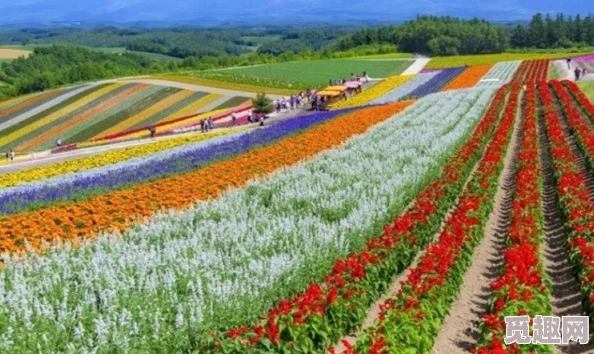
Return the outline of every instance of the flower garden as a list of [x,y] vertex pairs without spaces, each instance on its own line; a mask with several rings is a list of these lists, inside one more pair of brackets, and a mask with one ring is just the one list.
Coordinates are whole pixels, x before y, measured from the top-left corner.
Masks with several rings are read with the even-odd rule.
[[[86,141],[87,146],[140,137],[148,123],[173,136],[138,145],[0,175],[0,353],[279,353],[380,354],[403,353],[552,353],[562,349],[551,345],[505,345],[505,316],[592,315],[594,304],[594,105],[579,85],[569,81],[547,81],[550,61],[538,58],[467,67],[458,66],[412,75],[393,75],[327,111],[291,116],[257,128],[244,126],[228,128],[221,118],[219,128],[207,133],[192,132],[205,115],[195,113],[205,106],[215,119],[251,109],[241,97],[225,106],[220,95],[143,84],[113,83],[90,86],[40,115],[14,124],[0,138],[1,146],[44,147],[57,135],[68,141]],[[0,102],[0,115],[13,120],[23,108],[65,93],[57,92]],[[468,286],[480,278],[486,286]]]

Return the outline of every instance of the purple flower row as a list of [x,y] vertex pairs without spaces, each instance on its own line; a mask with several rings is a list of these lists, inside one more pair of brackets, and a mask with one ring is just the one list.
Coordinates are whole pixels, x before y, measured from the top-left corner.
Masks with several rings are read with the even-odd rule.
[[256,147],[270,144],[278,140],[351,111],[358,108],[350,108],[329,112],[321,112],[295,117],[225,139],[215,139],[213,143],[194,144],[163,153],[156,156],[152,155],[118,164],[95,169],[76,174],[70,174],[5,189],[0,192],[0,213],[7,214],[12,214],[40,207],[44,207],[60,201],[75,200],[110,191],[115,189],[119,189],[169,176],[188,172],[218,160],[225,159],[248,151]]
[[404,99],[418,98],[433,93],[440,91],[444,87],[452,80],[463,72],[466,68],[461,67],[457,68],[452,68],[443,70],[437,74],[430,80],[424,84],[419,86],[405,97]]

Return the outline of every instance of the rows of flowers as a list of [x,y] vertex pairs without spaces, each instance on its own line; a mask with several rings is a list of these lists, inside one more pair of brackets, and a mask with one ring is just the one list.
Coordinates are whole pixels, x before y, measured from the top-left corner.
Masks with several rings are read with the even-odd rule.
[[[123,234],[84,242],[75,250],[57,249],[40,258],[30,254],[15,264],[8,259],[0,283],[4,296],[0,297],[0,336],[5,350],[65,351],[67,342],[59,339],[69,336],[70,351],[120,351],[149,350],[165,352],[208,352],[197,343],[209,344],[209,331],[253,321],[273,304],[307,287],[311,280],[322,278],[337,260],[364,248],[372,235],[378,235],[392,215],[397,215],[420,189],[419,181],[430,181],[464,137],[476,124],[493,91],[482,90],[470,95],[460,107],[454,99],[462,98],[463,94],[445,94],[439,99],[432,98],[352,139],[344,146],[261,181],[256,181],[246,188],[227,193],[219,199],[197,205],[184,213],[171,213],[158,217]],[[305,137],[306,133],[296,137],[302,144],[283,145],[273,151],[282,160],[324,139],[340,135],[345,129],[354,130],[373,117],[391,115],[405,105],[399,104],[370,108],[320,126],[316,136]],[[467,150],[470,159],[480,155],[481,140],[474,140]],[[419,210],[431,209],[433,187]],[[454,164],[447,174],[463,173],[470,168]],[[480,127],[488,132],[494,126],[492,121]],[[258,152],[252,162],[266,158]],[[342,126],[330,125],[342,119]],[[316,287],[312,287],[308,294],[316,294]],[[55,310],[66,315],[53,316]]]
[[523,110],[524,126],[515,174],[515,189],[512,205],[510,225],[506,232],[502,274],[489,285],[492,291],[488,301],[491,305],[481,324],[481,337],[474,351],[481,354],[510,352],[510,353],[539,351],[539,353],[552,352],[552,347],[544,345],[524,345],[520,348],[516,343],[510,346],[505,346],[503,340],[506,334],[505,316],[518,316],[529,315],[532,319],[536,315],[547,315],[553,313],[549,300],[550,294],[539,253],[540,241],[543,235],[542,191],[543,185],[539,154],[539,144],[536,109],[537,105],[535,87],[533,82],[527,88]]
[[398,101],[404,97],[417,88],[423,85],[432,79],[437,75],[437,71],[432,73],[425,73],[416,75],[416,76],[402,85],[388,92],[382,96],[372,101],[371,100],[371,104],[383,104]]
[[0,148],[6,149],[7,147],[14,148],[23,142],[25,138],[29,138],[34,135],[33,133],[38,132],[44,125],[52,122],[65,114],[73,112],[77,107],[71,108],[72,104],[80,100],[84,100],[84,97],[102,87],[90,86],[80,87],[76,90],[72,90],[57,97],[51,101],[56,103],[49,108],[42,111],[22,121],[14,120],[2,123],[6,124],[12,122],[17,124],[7,127],[1,126],[3,134],[0,140]]
[[282,301],[257,323],[249,327],[238,327],[212,336],[216,339],[206,344],[210,349],[219,348],[224,352],[239,352],[246,353],[272,347],[277,352],[286,351],[300,353],[320,352],[330,344],[329,351],[333,351],[331,344],[361,324],[367,308],[386,290],[394,276],[409,266],[416,254],[433,236],[461,189],[473,166],[482,154],[485,146],[492,135],[505,99],[505,91],[498,92],[492,104],[470,138],[445,165],[443,172],[422,191],[409,209],[384,228],[380,238],[369,240],[365,248],[359,253],[352,253],[346,258],[338,260],[332,268],[332,274],[325,277],[323,282],[310,284],[306,292],[297,295],[290,300]]
[[[580,106],[588,116],[588,117],[594,125],[594,105],[587,96],[574,81],[565,80],[561,82],[568,90],[571,95],[573,96]],[[557,88],[559,86],[556,84]]]
[[[540,87],[545,108],[545,113],[551,154],[553,163],[560,206],[565,218],[565,230],[569,240],[568,245],[570,256],[570,260],[576,270],[582,291],[587,300],[584,302],[587,313],[591,316],[594,309],[594,279],[592,275],[594,268],[594,247],[592,235],[594,228],[594,204],[586,182],[586,177],[579,163],[579,157],[572,149],[569,141],[570,137],[564,129],[555,109],[556,105],[555,98],[546,84],[542,83]],[[559,106],[569,122],[569,116],[574,114],[572,104],[568,102],[563,102],[564,95],[559,92],[560,86],[553,84],[554,90],[560,100]],[[577,127],[573,126],[574,133]]]
[[443,87],[442,91],[458,89],[469,88],[474,86],[489,72],[492,67],[491,65],[482,65],[478,66],[475,66],[465,69],[463,73]]
[[117,83],[109,85],[98,85],[103,87],[87,95],[81,99],[65,107],[70,113],[62,112],[61,116],[56,116],[56,120],[48,124],[43,124],[43,132],[35,135],[32,139],[27,139],[26,142],[20,145],[19,149],[27,151],[40,147],[47,147],[48,144],[54,144],[54,138],[64,134],[74,126],[87,119],[89,119],[96,113],[120,102],[122,98],[117,96],[124,96],[126,91],[127,86]]
[[105,193],[74,203],[63,203],[41,210],[6,216],[0,219],[0,228],[3,234],[0,240],[0,251],[22,252],[27,242],[35,248],[43,247],[43,241],[52,241],[57,239],[72,240],[80,236],[91,237],[101,231],[125,229],[143,217],[148,217],[160,210],[187,208],[197,201],[219,197],[226,189],[242,187],[253,178],[267,175],[282,167],[289,166],[304,159],[310,158],[323,151],[340,145],[354,135],[362,133],[376,124],[385,120],[409,106],[411,101],[390,105],[370,108],[343,116],[312,128],[303,133],[282,140],[272,145],[263,147],[185,174],[168,177],[122,190]]
[[66,138],[66,142],[77,142],[90,140],[93,137],[98,135],[105,130],[118,123],[151,106],[156,102],[160,101],[179,90],[177,88],[152,85],[145,90],[140,92],[129,99],[120,102],[114,109],[94,117],[92,120],[88,120],[77,126],[73,130],[69,131],[69,137]]
[[548,76],[549,64],[549,59],[538,59],[534,60],[523,61],[516,72],[513,78],[513,81],[523,82],[543,80],[547,80]]
[[[158,115],[162,112],[168,110],[170,107],[175,106],[189,97],[194,95],[195,92],[187,90],[180,90],[180,91],[162,100],[142,111],[117,124],[101,133],[101,135],[108,135],[126,130],[139,123],[140,123],[153,116]],[[216,100],[217,95],[215,95]]]
[[36,108],[48,101],[65,92],[63,89],[59,89],[35,95],[29,96],[18,97],[8,101],[4,102],[0,110],[0,121],[5,122],[21,114],[26,111]]
[[[118,163],[114,163],[75,174],[67,174],[0,190],[0,213],[11,214],[25,210],[31,207],[38,208],[42,205],[51,205],[58,201],[79,200],[83,197],[88,198],[94,195],[159,179],[167,176],[178,175],[192,171],[211,163],[247,152],[253,148],[268,145],[278,140],[352,111],[352,109],[330,112],[321,112],[304,116],[300,116],[279,122],[263,128],[226,136],[226,131],[218,131],[186,138],[175,138],[173,142],[165,141],[157,147],[165,150],[156,154],[148,155]],[[142,147],[129,149],[140,153],[148,151]],[[118,157],[122,156],[120,151],[115,151],[111,154]],[[80,162],[70,162],[71,166],[80,166]],[[180,147],[174,148],[176,144],[184,144]],[[188,145],[188,140],[197,142]],[[88,159],[94,162],[94,157]],[[150,146],[154,149],[158,146]],[[207,137],[212,138],[205,141]]]
[[452,80],[462,73],[464,70],[464,68],[451,68],[449,69],[445,69],[436,74],[432,79],[422,85],[419,86],[411,92],[404,97],[405,99],[422,97],[429,94],[434,93],[439,91]]
[[[578,103],[573,100],[571,95],[566,91],[562,83],[555,80],[550,83],[553,90],[557,97],[558,97],[570,130],[575,136],[577,145],[583,150],[586,161],[591,167],[594,166],[594,129],[592,126],[591,122],[587,122],[588,117],[581,114],[582,112]],[[567,87],[574,92],[580,92],[578,86]],[[588,107],[592,107],[592,104],[582,106],[587,111]]]
[[419,265],[411,270],[397,294],[384,302],[378,318],[372,327],[360,334],[355,346],[347,349],[344,353],[404,353],[412,350],[424,353],[430,351],[451,305],[459,291],[463,281],[466,270],[470,265],[473,251],[484,235],[484,226],[493,207],[493,197],[497,189],[499,176],[503,168],[508,143],[511,139],[516,113],[519,88],[515,84],[501,121],[484,155],[446,223],[439,233],[438,240],[425,248],[426,252],[419,261]]
[[498,84],[505,84],[510,82],[514,76],[520,65],[522,61],[506,61],[504,62],[500,62],[491,67],[490,71],[484,76],[478,84],[480,86]]
[[338,109],[364,105],[385,95],[389,92],[404,84],[414,77],[414,75],[400,75],[389,77],[379,83],[352,97],[345,101],[341,101],[333,105],[331,109]]

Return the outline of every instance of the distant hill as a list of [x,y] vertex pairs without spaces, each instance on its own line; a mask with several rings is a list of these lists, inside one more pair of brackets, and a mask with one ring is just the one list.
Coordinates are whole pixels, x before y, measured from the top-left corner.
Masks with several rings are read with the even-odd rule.
[[415,1],[391,0],[348,1],[340,0],[265,0],[247,3],[243,0],[205,0],[193,2],[182,0],[95,0],[82,1],[76,0],[32,0],[24,2],[0,2],[0,23],[33,23],[54,21],[83,22],[134,22],[154,26],[160,23],[182,22],[187,21],[193,25],[214,26],[244,23],[256,23],[267,24],[280,22],[287,24],[314,22],[383,21],[400,21],[412,18],[417,14],[452,15],[463,18],[476,16],[496,21],[504,21],[527,20],[534,12],[550,13],[561,12],[572,14],[579,12],[583,15],[594,10],[594,5],[590,2],[571,0],[562,1],[544,0],[537,2],[530,0],[477,1],[467,0],[451,0],[447,2],[436,2],[432,0],[419,0]]

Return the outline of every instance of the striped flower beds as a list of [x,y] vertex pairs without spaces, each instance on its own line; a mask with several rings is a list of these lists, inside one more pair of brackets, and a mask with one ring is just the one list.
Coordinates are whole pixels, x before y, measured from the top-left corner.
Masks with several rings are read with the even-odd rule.
[[463,73],[446,85],[442,90],[443,91],[459,89],[468,88],[475,86],[490,70],[492,66],[490,65],[481,65],[479,66],[473,66],[465,69]]
[[174,93],[178,89],[166,88],[160,86],[142,85],[135,86],[128,90],[127,94],[118,101],[112,100],[113,105],[108,109],[103,111],[99,111],[68,132],[68,136],[64,140],[65,143],[73,143],[85,141],[97,134],[137,112],[145,109],[154,102]]
[[513,78],[521,63],[521,61],[507,61],[505,62],[500,62],[494,65],[489,71],[481,80],[478,84],[479,86],[496,84],[497,85],[509,83]]
[[439,72],[432,78],[428,81],[418,87],[404,97],[404,99],[408,99],[413,98],[422,97],[429,94],[434,93],[439,91],[452,80],[463,72],[465,68],[457,68],[445,69]]
[[[285,120],[264,128],[228,137],[210,140],[206,143],[190,144],[153,155],[147,155],[138,159],[125,161],[119,164],[112,164],[75,174],[68,174],[41,180],[35,183],[30,183],[0,190],[0,213],[11,214],[34,207],[52,204],[58,200],[67,200],[80,199],[79,196],[88,197],[99,192],[108,191],[124,186],[126,187],[168,176],[177,175],[194,170],[209,163],[236,155],[253,147],[267,145],[282,138],[348,112],[343,110],[330,113],[319,113]],[[118,150],[100,157],[86,158],[93,162],[97,160],[101,162],[111,158],[122,156]],[[231,132],[223,130],[195,136],[194,140],[201,141],[203,137],[210,137]],[[146,154],[150,148],[138,147],[128,149],[127,157],[137,150]],[[84,166],[84,160],[73,163],[67,162],[61,165]],[[182,143],[193,139],[183,138],[175,138]],[[164,143],[163,144],[173,148],[174,143]],[[51,167],[45,169],[52,171]]]
[[383,104],[398,101],[419,87],[423,85],[432,79],[437,75],[437,72],[433,73],[429,73],[416,75],[415,77],[402,85],[388,92],[381,97],[372,101],[371,104]]
[[374,107],[343,116],[276,143],[200,169],[196,171],[143,184],[138,186],[93,197],[85,201],[59,205],[37,211],[8,216],[0,219],[0,228],[5,231],[0,240],[0,251],[22,252],[25,241],[33,248],[39,248],[47,241],[52,241],[58,238],[65,240],[76,240],[80,236],[93,237],[99,232],[127,228],[140,218],[151,216],[157,211],[167,209],[185,209],[197,201],[218,197],[224,190],[243,186],[251,180],[259,176],[265,176],[282,167],[288,166],[326,150],[339,145],[352,136],[364,132],[370,127],[389,118],[412,103],[408,102],[387,106]]
[[182,90],[158,102],[144,110],[115,125],[101,133],[103,135],[107,135],[126,130],[156,115],[162,114],[160,112],[166,111],[172,107],[174,107],[180,102],[186,99],[194,94],[194,91]]
[[332,109],[337,109],[357,106],[364,105],[382,96],[407,82],[415,76],[413,75],[409,75],[405,76],[395,76],[389,77],[377,84],[356,95],[345,101],[342,101],[332,106]]
[[99,105],[104,101],[120,93],[125,90],[125,86],[121,84],[113,84],[111,85],[101,85],[99,90],[93,92],[76,103],[77,109],[63,116],[51,123],[44,126],[34,133],[31,139],[26,139],[24,143],[19,146],[19,150],[27,150],[42,149],[52,147],[56,138],[62,138],[63,134],[81,121],[87,118],[85,112]]
[[37,134],[42,131],[44,126],[53,122],[63,116],[71,113],[88,102],[84,98],[101,88],[99,87],[92,87],[77,94],[50,108],[4,130],[3,131],[3,136],[0,140],[0,149],[5,150],[16,147]]
[[2,107],[0,111],[0,122],[7,121],[29,110],[33,109],[50,100],[66,92],[63,90],[59,89],[39,94],[26,96],[21,98],[16,98],[6,102]]

